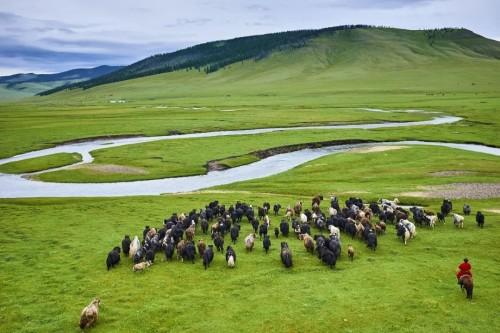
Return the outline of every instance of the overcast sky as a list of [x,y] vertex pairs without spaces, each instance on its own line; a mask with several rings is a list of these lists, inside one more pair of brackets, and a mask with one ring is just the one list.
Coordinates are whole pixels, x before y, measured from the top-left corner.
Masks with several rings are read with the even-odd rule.
[[489,38],[500,40],[500,1],[496,0],[293,0],[184,0],[180,1],[166,0],[0,0],[0,75],[24,72],[51,73],[79,67],[92,67],[103,64],[114,65],[129,64],[153,54],[168,52],[198,43],[241,36],[288,30],[319,28],[347,24],[369,24],[414,29],[448,27],[464,27]]

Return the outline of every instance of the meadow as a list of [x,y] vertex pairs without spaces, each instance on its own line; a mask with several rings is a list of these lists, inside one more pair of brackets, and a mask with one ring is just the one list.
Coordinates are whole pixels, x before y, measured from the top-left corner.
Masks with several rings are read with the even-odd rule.
[[[341,202],[354,195],[369,201],[398,196],[403,205],[420,205],[437,212],[444,196],[408,196],[403,193],[415,191],[426,192],[424,186],[464,184],[498,184],[500,167],[499,157],[438,147],[421,146],[367,153],[356,151],[323,157],[274,176],[187,193],[149,197],[0,199],[0,332],[77,332],[80,310],[98,295],[102,302],[100,318],[92,332],[232,332],[320,332],[333,330],[343,332],[500,332],[499,256],[500,198],[494,194],[484,199],[453,199],[454,211],[460,213],[465,202],[486,215],[485,229],[476,228],[473,216],[466,217],[464,230],[457,230],[449,219],[432,230],[419,227],[417,237],[405,247],[390,225],[386,235],[380,236],[378,249],[371,253],[360,240],[350,240],[342,234],[343,254],[333,271],[305,251],[301,242],[292,237],[272,240],[271,252],[266,256],[259,241],[252,253],[245,253],[242,240],[251,230],[245,219],[237,245],[237,267],[233,270],[226,267],[223,255],[218,252],[211,267],[205,271],[199,258],[196,263],[166,262],[158,252],[154,266],[142,273],[133,273],[131,260],[125,257],[116,268],[106,272],[106,255],[126,235],[141,235],[145,225],[158,226],[174,212],[196,210],[216,199],[227,206],[239,200],[259,206],[265,201],[285,207],[301,199],[309,208],[311,197],[321,192],[327,200],[321,206],[327,208],[329,195],[339,195]],[[477,143],[499,147],[500,62],[495,58],[450,43],[431,45],[420,34],[371,28],[355,33],[344,32],[335,38],[319,37],[303,48],[277,52],[260,61],[250,60],[236,63],[208,75],[197,70],[177,71],[99,86],[86,90],[77,89],[0,104],[0,158],[53,146],[63,142],[109,136],[158,135],[269,127],[426,120],[441,114],[393,112],[371,112],[361,109],[420,110],[462,117],[463,121],[447,125],[369,130],[309,130],[246,136],[162,141],[94,151],[94,166],[113,165],[145,172],[98,172],[98,168],[64,170],[38,175],[40,180],[67,182],[104,182],[159,178],[206,173],[206,162],[216,160],[231,167],[256,161],[259,150],[297,144],[338,140],[370,140],[379,141],[418,140]],[[0,171],[16,173],[68,164],[69,155],[52,156],[2,166]],[[473,265],[475,289],[472,301],[466,300],[456,283],[455,269],[466,255]],[[279,242],[288,241],[293,252],[294,268],[285,270],[279,259]],[[348,262],[344,249],[351,242],[357,250],[354,262]],[[283,216],[271,217],[273,229]],[[209,239],[197,230],[197,238]]]

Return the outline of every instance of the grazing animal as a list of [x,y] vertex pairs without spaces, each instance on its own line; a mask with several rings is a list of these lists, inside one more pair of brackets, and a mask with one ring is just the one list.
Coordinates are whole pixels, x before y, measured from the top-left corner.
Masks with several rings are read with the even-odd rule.
[[88,328],[92,326],[97,322],[99,314],[99,310],[100,300],[99,298],[94,298],[91,303],[84,308],[81,313],[79,325],[81,329]]
[[198,239],[197,247],[200,258],[202,258],[206,249],[206,245],[204,241],[205,240],[200,239],[199,241]]
[[318,250],[321,261],[331,268],[334,268],[336,264],[337,258],[335,254],[335,253],[325,246],[322,246],[318,248]]
[[445,215],[441,212],[439,212],[437,213],[438,221],[443,223],[444,225],[445,221]]
[[466,204],[464,204],[463,208],[463,212],[465,216],[466,216],[470,215],[471,211],[471,209],[470,205]]
[[355,252],[354,249],[354,247],[350,244],[349,244],[347,249],[348,257],[349,257],[351,261],[353,261]]
[[169,242],[167,242],[166,246],[165,244],[164,254],[165,252],[165,257],[167,261],[172,259],[173,257],[174,251],[174,247],[173,243]]
[[288,268],[292,267],[293,263],[292,260],[292,253],[288,246],[289,245],[285,242],[281,242],[281,248],[280,255],[282,262],[286,268]]
[[476,214],[476,220],[478,227],[483,228],[484,226],[485,218],[481,211],[478,211]]
[[109,252],[107,258],[106,262],[107,268],[108,270],[119,263],[120,259],[120,247],[114,247],[112,251]]
[[145,249],[142,247],[138,249],[133,258],[133,261],[135,264],[141,262],[145,254]]
[[427,219],[429,226],[433,229],[434,229],[436,222],[438,218],[436,215],[425,215],[426,220]]
[[140,271],[144,271],[147,267],[151,266],[152,263],[148,261],[144,261],[146,262],[141,262],[134,265],[133,267],[133,271],[135,272]]
[[280,231],[283,236],[288,237],[289,231],[289,223],[285,220],[283,219],[280,224]]
[[274,229],[275,238],[278,238],[279,236],[279,232],[280,232],[278,228],[276,226]]
[[452,208],[453,206],[451,201],[447,199],[444,199],[440,209],[442,214],[445,216],[447,216],[452,210]]
[[264,223],[259,226],[259,237],[261,240],[263,236],[267,236],[268,230],[268,225]]
[[234,250],[231,246],[228,246],[226,250],[226,258],[227,264],[229,268],[233,268],[235,267],[236,259],[236,254]]
[[295,215],[299,215],[301,213],[302,209],[302,202],[300,201],[296,203],[293,209],[293,211]]
[[402,218],[399,223],[406,227],[410,233],[410,237],[413,238],[416,236],[416,226],[411,222],[407,220],[403,220]]
[[335,208],[331,207],[329,209],[329,213],[330,217],[332,216],[336,216],[338,212]]
[[336,227],[333,225],[329,225],[328,228],[330,232],[330,236],[334,236],[338,237],[339,241],[340,239],[340,229]]
[[221,233],[216,233],[213,241],[215,246],[216,246],[217,251],[218,251],[222,252],[224,247],[224,238],[219,234]]
[[145,256],[146,261],[151,261],[149,262],[154,263],[155,256],[155,252],[154,251],[150,249],[151,250],[147,250]]
[[300,219],[301,223],[305,224],[306,222],[307,224],[308,219],[306,214],[302,213],[300,215]]
[[249,234],[245,239],[245,247],[247,251],[252,251],[254,244],[256,236],[255,234]]
[[186,239],[189,241],[193,241],[193,240],[195,236],[195,224],[193,220],[192,223],[188,228],[187,228],[185,232],[186,236]]
[[201,227],[203,234],[207,234],[208,232],[208,227],[209,225],[207,220],[206,219],[202,219],[200,225],[201,223]]
[[367,235],[366,239],[367,245],[371,250],[375,251],[377,247],[377,236],[375,232],[371,229],[370,230]]
[[263,241],[263,247],[266,253],[267,254],[271,245],[271,243],[270,239],[268,235],[265,235]]
[[235,244],[239,236],[239,230],[240,232],[239,224],[233,224],[230,230],[230,234],[233,244]]
[[452,214],[453,220],[454,225],[458,228],[464,228],[464,217],[460,215],[454,213]]
[[141,244],[137,236],[135,236],[131,243],[129,253],[129,257],[133,258],[138,250],[140,249],[141,245]]
[[194,244],[190,241],[187,241],[181,252],[182,261],[186,260],[190,261],[194,264],[195,257],[196,251]]
[[466,298],[468,299],[472,299],[473,289],[473,281],[471,276],[469,275],[463,275],[461,278],[461,288],[462,292],[465,288],[466,294]]
[[300,234],[299,239],[303,240],[303,243],[306,250],[308,252],[314,253],[314,243],[313,239],[309,234],[305,233],[306,234]]
[[187,242],[185,240],[181,240],[177,243],[176,247],[177,253],[177,258],[179,261],[180,257],[181,259],[182,253]]
[[130,247],[131,245],[131,241],[129,235],[125,235],[123,240],[122,241],[122,250],[125,256],[129,256]]
[[208,248],[204,251],[203,258],[203,263],[205,270],[208,268],[213,259],[214,255],[213,249],[213,245],[208,245]]
[[273,207],[274,214],[275,216],[279,214],[279,210],[281,209],[281,205],[277,203],[277,205],[276,203]]
[[410,231],[401,223],[397,225],[397,236],[402,238],[402,240],[406,246],[407,244],[407,242],[410,238]]

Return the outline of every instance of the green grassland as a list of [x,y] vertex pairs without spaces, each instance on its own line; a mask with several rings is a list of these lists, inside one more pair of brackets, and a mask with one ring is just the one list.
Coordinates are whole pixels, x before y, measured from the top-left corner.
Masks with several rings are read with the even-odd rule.
[[[430,45],[423,35],[395,29],[366,29],[321,36],[311,41],[306,47],[274,53],[259,61],[250,60],[234,64],[208,75],[195,70],[166,73],[94,87],[90,89],[65,91],[45,97],[30,98],[19,102],[0,105],[1,122],[0,128],[5,135],[0,140],[0,154],[5,157],[30,150],[49,147],[61,141],[105,135],[164,135],[174,131],[189,132],[326,123],[342,123],[416,119],[420,115],[352,112],[352,110],[364,107],[411,109],[416,108],[467,116],[470,120],[479,122],[472,133],[474,141],[497,137],[495,127],[499,123],[497,111],[500,82],[500,61],[486,54],[474,52],[459,45],[444,41]],[[480,43],[496,46],[494,42],[481,39]],[[122,100],[126,103],[110,103]]]
[[[105,266],[106,254],[122,240],[124,234],[140,235],[145,225],[158,226],[172,213],[199,208],[216,199],[227,205],[242,200],[257,206],[266,201],[286,206],[302,199],[308,206],[312,195],[359,196],[366,200],[398,196],[404,205],[419,204],[437,212],[441,198],[400,196],[402,192],[421,190],[420,186],[459,183],[498,183],[500,168],[498,157],[443,148],[421,146],[374,153],[352,152],[327,156],[271,177],[212,188],[200,192],[152,197],[34,199],[0,199],[0,332],[77,332],[80,311],[95,295],[102,299],[101,316],[93,332],[232,332],[321,332],[333,330],[343,332],[495,332],[500,330],[499,255],[500,199],[467,200],[475,212],[482,209],[486,216],[485,229],[476,228],[473,216],[466,218],[464,230],[456,230],[449,219],[434,230],[419,228],[417,237],[405,246],[396,238],[392,227],[380,238],[378,251],[372,253],[358,240],[349,241],[343,234],[343,252],[350,241],[358,251],[354,262],[347,261],[345,253],[332,271],[306,252],[299,240],[289,237],[295,264],[289,271],[282,266],[279,257],[279,240],[272,239],[272,251],[266,256],[259,241],[253,253],[244,253],[243,240],[251,228],[245,221],[237,245],[237,268],[226,269],[223,255],[217,254],[211,268],[204,272],[199,258],[195,263],[165,262],[159,253],[155,264],[145,273],[133,273],[129,258],[108,272]],[[86,174],[83,169],[54,172],[40,175],[43,180],[94,182],[156,178],[204,173],[206,162],[216,160],[231,167],[255,161],[257,150],[299,143],[352,139],[387,141],[411,139],[435,141],[470,142],[499,146],[500,67],[498,43],[468,35],[459,36],[461,41],[396,29],[362,29],[321,35],[303,47],[273,53],[259,61],[247,60],[208,74],[194,70],[172,72],[41,97],[0,104],[0,158],[76,139],[116,135],[160,135],[236,129],[342,123],[424,120],[438,114],[365,112],[358,108],[419,109],[464,117],[462,122],[446,125],[370,130],[309,130],[248,136],[163,141],[94,151],[95,165],[110,164],[145,169],[145,174]],[[473,264],[475,289],[473,301],[467,301],[456,284],[455,269],[465,255]],[[469,173],[440,177],[432,173],[440,171],[465,171]],[[459,212],[465,200],[453,200],[455,211]],[[272,217],[273,228],[282,217]]]
[[[236,244],[237,269],[226,269],[223,255],[217,254],[211,267],[205,272],[199,258],[196,263],[164,262],[161,254],[157,254],[156,263],[145,273],[132,273],[130,259],[123,259],[116,269],[106,272],[105,259],[108,251],[119,243],[124,234],[140,234],[144,225],[159,226],[164,217],[175,211],[185,211],[202,206],[216,198],[227,204],[242,200],[258,205],[265,201],[278,202],[285,206],[299,199],[309,202],[308,195],[243,193],[238,191],[225,193],[207,193],[152,197],[93,199],[35,199],[1,200],[1,253],[0,326],[2,331],[31,332],[78,331],[77,324],[81,308],[97,295],[102,299],[101,316],[94,332],[120,332],[127,331],[156,332],[201,331],[207,330],[252,332],[266,330],[276,332],[320,332],[327,328],[343,332],[369,332],[382,331],[419,332],[441,330],[457,332],[498,331],[500,324],[496,311],[500,306],[497,287],[500,282],[497,270],[499,250],[496,246],[500,217],[486,212],[486,228],[481,230],[474,225],[473,217],[466,218],[465,230],[457,230],[449,220],[432,231],[419,228],[417,237],[405,246],[395,237],[393,228],[389,226],[387,234],[380,237],[377,252],[371,252],[358,240],[350,241],[343,234],[343,244],[353,243],[357,252],[354,262],[348,262],[345,252],[334,270],[322,266],[316,257],[306,253],[301,243],[292,237],[287,239],[293,251],[294,267],[289,270],[282,267],[279,257],[279,240],[272,238],[272,250],[266,256],[259,241],[253,253],[245,253],[242,238],[251,231],[247,221],[242,224],[242,236]],[[463,256],[468,256],[473,264],[475,277],[474,300],[468,302],[455,283],[454,271]],[[499,200],[470,201],[474,210],[499,207]],[[300,193],[311,193],[317,189],[315,182],[308,182]],[[279,181],[268,179],[266,190],[272,192]],[[428,199],[423,202],[435,211],[438,206],[438,201]],[[376,193],[362,195],[367,199],[377,199]],[[328,168],[332,180],[338,171],[333,168]],[[454,200],[454,207],[461,207],[463,200]],[[307,168],[302,170],[302,177],[310,176]],[[403,203],[412,204],[413,200],[402,198]],[[272,218],[272,225],[276,225],[280,217]]]
[[82,156],[77,153],[59,153],[55,154],[39,157],[32,158],[20,161],[12,162],[0,165],[0,172],[5,173],[19,174],[24,173],[30,173],[63,166],[73,164],[82,161]]

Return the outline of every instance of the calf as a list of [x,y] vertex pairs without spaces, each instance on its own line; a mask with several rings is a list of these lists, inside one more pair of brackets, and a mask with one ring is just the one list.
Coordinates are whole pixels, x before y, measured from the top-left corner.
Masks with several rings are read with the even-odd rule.
[[203,263],[205,270],[208,268],[213,259],[214,255],[213,249],[213,245],[209,245],[207,249],[204,251],[203,258]]
[[119,263],[120,259],[120,247],[114,247],[112,251],[108,253],[107,259],[106,262],[107,268],[108,270]]
[[99,311],[100,299],[98,298],[94,298],[91,303],[84,308],[81,313],[79,326],[82,329],[88,328],[92,326],[96,323],[98,319]]

